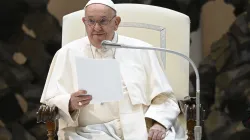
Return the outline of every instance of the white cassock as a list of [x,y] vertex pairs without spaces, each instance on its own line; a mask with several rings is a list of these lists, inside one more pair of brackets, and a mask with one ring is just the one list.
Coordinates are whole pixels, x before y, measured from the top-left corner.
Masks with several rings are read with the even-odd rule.
[[[44,89],[41,99],[41,102],[49,105],[56,105],[59,109],[59,116],[60,114],[58,136],[60,140],[134,140],[148,140],[148,130],[152,125],[152,119],[160,123],[168,129],[166,140],[184,140],[185,136],[184,129],[178,124],[177,117],[180,112],[180,110],[171,88],[163,71],[156,55],[155,51],[150,51],[130,49],[121,49],[123,48],[108,50],[104,51],[91,46],[87,37],[83,37],[68,44],[59,50],[55,55],[50,68]],[[78,91],[77,86],[76,73],[74,72],[74,58],[77,54],[83,57],[98,59],[112,59],[114,55],[115,58],[120,64],[121,75],[123,80],[123,87],[124,99],[119,102],[113,102],[101,104],[92,104],[74,112],[73,114],[69,114],[68,106],[71,93]],[[115,33],[114,39],[111,41],[124,44],[140,46],[151,46],[148,44],[136,39],[118,35]]]

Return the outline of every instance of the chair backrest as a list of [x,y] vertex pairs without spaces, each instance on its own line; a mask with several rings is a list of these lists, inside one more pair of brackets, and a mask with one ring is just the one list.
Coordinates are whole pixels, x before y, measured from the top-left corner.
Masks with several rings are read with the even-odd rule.
[[[149,43],[156,47],[160,47],[170,49],[184,54],[189,56],[190,32],[190,21],[189,17],[181,13],[168,9],[149,5],[139,4],[115,4],[117,11],[117,15],[121,17],[122,21],[118,30],[119,34],[139,39]],[[168,54],[164,53],[159,53],[166,70],[166,74],[173,89],[178,100],[180,100],[189,95],[189,62],[182,58],[173,54]],[[62,46],[74,40],[78,39],[87,35],[85,29],[85,27],[81,19],[84,15],[84,10],[80,10],[69,14],[63,17],[63,23]]]

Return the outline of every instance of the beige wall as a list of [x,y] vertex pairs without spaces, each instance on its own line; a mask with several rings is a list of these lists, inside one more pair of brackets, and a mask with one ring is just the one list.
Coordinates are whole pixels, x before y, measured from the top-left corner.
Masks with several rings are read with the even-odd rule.
[[228,29],[230,25],[231,25],[235,18],[233,14],[233,7],[224,3],[224,0],[217,0],[213,2],[209,2],[205,5],[204,6],[202,10],[201,19],[202,38],[203,54],[205,57],[210,51],[210,47],[212,43],[220,38]]
[[50,2],[48,6],[48,11],[49,9],[50,13],[57,17],[57,18],[60,22],[61,24],[62,18],[63,16],[72,12],[83,9],[85,5],[88,1],[89,0],[50,0]]

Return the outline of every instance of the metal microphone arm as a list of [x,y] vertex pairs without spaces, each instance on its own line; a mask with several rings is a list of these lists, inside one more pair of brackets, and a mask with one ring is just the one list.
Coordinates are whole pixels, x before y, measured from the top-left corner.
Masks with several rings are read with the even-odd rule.
[[196,76],[196,125],[194,129],[195,139],[196,140],[201,140],[202,134],[202,129],[200,123],[200,79],[197,67],[196,68],[195,64],[190,58],[183,54],[178,52],[167,49],[156,47],[151,47],[137,46],[133,46],[122,44],[112,43],[111,41],[105,40],[101,43],[103,47],[108,49],[111,48],[119,48],[136,49],[149,50],[162,51],[174,54],[180,56],[185,59],[189,61],[189,62],[193,68]]

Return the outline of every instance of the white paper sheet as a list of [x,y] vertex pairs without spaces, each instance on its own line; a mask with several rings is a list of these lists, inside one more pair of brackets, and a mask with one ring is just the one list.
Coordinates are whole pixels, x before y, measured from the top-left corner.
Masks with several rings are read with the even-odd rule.
[[92,59],[80,57],[75,57],[76,75],[77,76],[78,88],[80,90],[86,90],[88,95],[92,95],[92,101],[89,103],[92,104],[117,101],[121,100],[123,98],[122,85],[120,70],[119,63],[114,59]]

